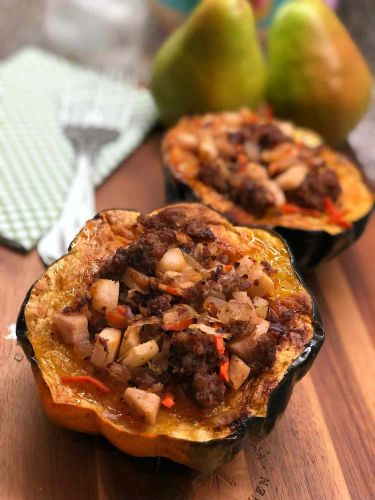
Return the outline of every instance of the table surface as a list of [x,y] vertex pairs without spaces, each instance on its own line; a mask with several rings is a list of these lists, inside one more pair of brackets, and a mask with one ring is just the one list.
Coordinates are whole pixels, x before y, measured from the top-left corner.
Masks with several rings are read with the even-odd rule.
[[[373,251],[375,247],[375,220],[372,219],[366,233],[356,245],[306,277],[318,300],[326,330],[326,341],[311,371],[296,387],[285,415],[268,438],[258,446],[245,449],[229,464],[212,474],[204,475],[163,459],[136,459],[121,453],[102,438],[83,435],[59,428],[48,421],[39,404],[33,382],[30,366],[15,340],[7,339],[9,325],[15,323],[18,310],[28,288],[44,270],[35,252],[25,256],[0,247],[0,281],[2,285],[2,306],[0,320],[0,450],[0,498],[5,500],[26,499],[157,499],[213,499],[220,498],[241,500],[266,499],[369,499],[375,497],[371,450],[374,444],[375,373],[373,344],[374,337],[375,288]],[[97,208],[130,207],[147,212],[165,203],[159,148],[160,134],[155,133],[107,181],[97,192]]]

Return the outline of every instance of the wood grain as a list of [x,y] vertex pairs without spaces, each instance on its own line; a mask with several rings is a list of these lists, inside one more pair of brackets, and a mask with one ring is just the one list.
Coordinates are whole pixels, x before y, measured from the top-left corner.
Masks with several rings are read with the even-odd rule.
[[[296,387],[285,415],[270,436],[256,447],[248,447],[232,462],[213,474],[203,475],[163,459],[135,459],[118,451],[102,438],[87,436],[60,429],[49,422],[42,412],[34,388],[29,364],[14,340],[6,339],[9,325],[15,323],[18,309],[27,290],[43,269],[35,251],[24,257],[4,248],[0,248],[0,281],[2,288],[0,327],[0,450],[0,500],[121,499],[205,500],[221,498],[238,500],[283,499],[370,499],[375,497],[373,456],[374,436],[374,362],[375,262],[372,254],[375,247],[375,225],[373,220],[361,241],[337,259],[321,267],[307,278],[320,304],[327,335],[326,342],[312,370]],[[123,207],[148,211],[164,204],[164,190],[159,152],[160,134],[156,133],[116,171],[98,191],[97,209]]]

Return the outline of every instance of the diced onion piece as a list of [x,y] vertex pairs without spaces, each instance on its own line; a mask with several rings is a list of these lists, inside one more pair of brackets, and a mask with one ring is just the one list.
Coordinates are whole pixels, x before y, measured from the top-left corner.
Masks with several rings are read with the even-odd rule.
[[273,201],[276,206],[280,206],[284,204],[286,202],[286,198],[284,193],[282,189],[272,180],[267,180],[269,181],[264,182],[264,186],[273,197]]
[[238,390],[249,375],[251,370],[249,366],[242,361],[238,356],[232,355],[230,359],[229,366],[229,378],[230,382],[234,389]]
[[123,275],[121,279],[130,289],[136,290],[140,292],[146,292],[150,285],[150,278],[136,270],[131,267],[128,267]]
[[112,377],[119,382],[123,383],[127,383],[131,378],[131,374],[125,365],[123,365],[119,363],[113,363],[109,366],[108,371],[111,377]]
[[176,308],[164,312],[163,317],[163,326],[176,323],[180,320],[180,317]]
[[159,353],[150,361],[149,365],[152,370],[155,370],[161,373],[162,372],[168,370],[168,360],[170,347],[171,343],[169,339],[167,339],[163,341],[161,349]]
[[236,321],[254,321],[256,315],[254,309],[247,303],[242,303],[231,300],[230,302],[226,303],[220,307],[217,314],[218,320],[224,324],[230,324]]
[[177,311],[180,319],[193,319],[194,317],[198,317],[198,313],[194,310],[194,308],[189,305],[185,304],[181,304],[176,306]]
[[81,313],[56,313],[53,320],[54,324],[61,335],[65,343],[69,345],[73,345],[81,341],[87,340],[89,337],[88,324],[88,320],[86,315]]
[[217,335],[218,333],[215,328],[212,327],[204,324],[205,323],[196,323],[198,324],[193,324],[188,327],[191,329],[198,329],[207,334],[212,335]]
[[187,289],[193,286],[194,286],[194,282],[190,281],[185,281],[178,284],[178,285],[182,290]]
[[92,305],[95,310],[101,312],[104,308],[108,310],[116,308],[118,302],[119,292],[119,282],[106,279],[100,279],[92,285],[90,289],[90,293],[92,298]]
[[255,328],[255,336],[256,338],[268,332],[269,326],[270,326],[270,322],[264,319],[260,319]]
[[245,291],[237,291],[235,292],[233,292],[233,297],[236,302],[244,303],[250,305],[250,307],[254,308],[254,305],[252,301]]
[[191,322],[193,318],[199,316],[192,307],[184,304],[176,306],[173,308],[167,311],[163,314],[163,328],[167,330],[170,329],[175,330],[181,328],[170,328],[171,326],[180,324],[185,325],[185,328],[187,328]]
[[182,274],[180,272],[170,271],[165,271],[167,272],[163,273],[163,280],[165,281],[169,280],[173,280],[173,279],[181,277]]
[[253,302],[256,311],[258,315],[264,319],[266,319],[268,312],[268,307],[269,303],[266,299],[259,297],[254,297]]
[[129,407],[132,413],[136,416],[143,420],[146,424],[155,425],[160,406],[161,401],[160,397],[153,393],[144,391],[136,388],[127,388],[124,393],[124,398],[125,402]]
[[163,273],[168,271],[181,272],[185,269],[187,265],[183,255],[179,248],[170,248],[164,255],[160,260],[157,265],[157,273]]
[[127,354],[127,352],[131,349],[141,343],[140,337],[141,327],[140,325],[130,325],[126,330],[123,338],[121,344],[118,358],[121,359]]
[[189,254],[182,252],[184,258],[187,264],[193,268],[195,270],[199,272],[205,270],[205,268]]
[[130,367],[138,367],[142,366],[152,359],[159,351],[158,346],[155,340],[151,340],[149,341],[138,345],[130,349],[121,362],[123,364]]
[[115,360],[117,354],[121,339],[121,331],[115,328],[111,328],[107,327],[102,330],[96,337],[91,356],[90,361],[95,365],[99,367],[104,367]]
[[226,304],[226,300],[221,298],[216,297],[216,296],[211,295],[209,296],[208,296],[204,303],[205,309],[206,307],[209,311],[210,309],[210,308],[209,304],[213,304],[216,308],[219,308],[225,304]]

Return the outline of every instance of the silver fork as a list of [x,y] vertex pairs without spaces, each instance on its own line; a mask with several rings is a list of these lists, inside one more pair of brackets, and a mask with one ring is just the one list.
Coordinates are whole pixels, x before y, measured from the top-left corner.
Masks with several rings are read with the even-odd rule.
[[75,151],[75,174],[59,218],[38,243],[37,250],[43,262],[48,266],[66,252],[71,241],[86,221],[95,215],[95,194],[93,180],[95,158],[102,147],[118,138],[120,133],[120,128],[130,120],[134,99],[132,86],[125,92],[121,82],[103,76],[94,82],[84,81],[78,85],[74,84],[67,88],[62,98],[60,117],[60,121],[66,136],[72,144]]

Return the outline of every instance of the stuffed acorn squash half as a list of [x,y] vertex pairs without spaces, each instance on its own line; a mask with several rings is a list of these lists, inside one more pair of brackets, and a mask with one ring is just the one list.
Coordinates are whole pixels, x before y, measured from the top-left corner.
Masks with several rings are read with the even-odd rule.
[[236,112],[217,113],[184,118],[166,134],[162,149],[167,179],[169,201],[186,200],[199,201],[215,209],[236,225],[265,225],[273,228],[286,238],[301,269],[311,268],[322,261],[333,257],[354,242],[362,234],[373,207],[373,197],[364,183],[357,168],[342,155],[325,146],[316,134],[305,129],[295,128],[292,124],[259,116],[246,109]]
[[198,204],[179,204],[158,210],[147,217],[133,211],[115,210],[104,211],[87,223],[72,243],[68,254],[52,265],[30,290],[21,309],[17,325],[17,335],[30,359],[39,394],[46,413],[56,423],[70,429],[103,435],[121,450],[135,456],[162,456],[200,470],[212,470],[229,461],[244,445],[247,438],[254,443],[266,436],[287,405],[294,383],[306,373],[323,343],[323,332],[316,305],[293,268],[288,250],[281,238],[268,230],[234,227],[213,210]]

